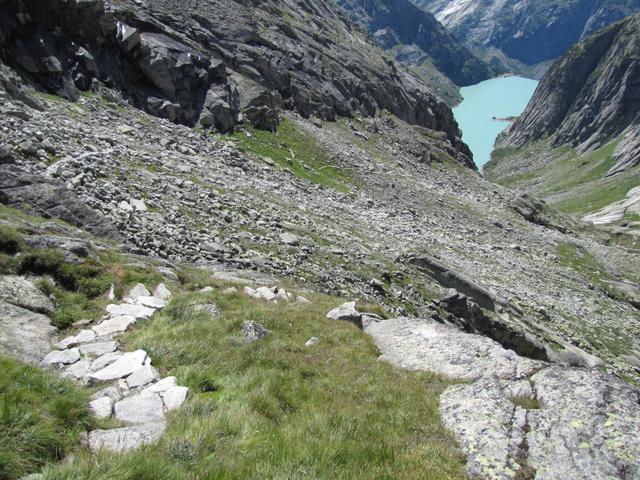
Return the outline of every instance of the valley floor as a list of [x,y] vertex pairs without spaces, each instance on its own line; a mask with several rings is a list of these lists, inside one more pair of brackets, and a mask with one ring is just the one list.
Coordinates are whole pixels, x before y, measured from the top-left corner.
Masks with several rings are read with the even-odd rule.
[[[452,286],[415,259],[432,259],[457,278],[468,277],[471,290],[495,299],[501,308],[481,310],[491,325],[483,333],[521,353],[534,346],[538,356],[615,374],[633,384],[640,380],[640,315],[622,286],[639,282],[640,258],[633,247],[622,246],[606,232],[594,231],[550,210],[539,212],[552,220],[533,224],[514,208],[514,192],[491,183],[459,162],[460,156],[435,132],[410,126],[391,116],[323,122],[287,114],[277,134],[244,129],[228,138],[155,119],[101,95],[86,95],[77,104],[44,95],[45,113],[13,106],[17,113],[0,117],[0,140],[11,148],[13,161],[0,164],[0,223],[28,242],[30,237],[82,237],[96,244],[97,272],[74,271],[72,289],[61,288],[67,267],[52,264],[58,283],[47,287],[59,306],[51,315],[62,329],[82,318],[98,319],[109,283],[115,283],[118,296],[139,281],[152,288],[169,270],[177,296],[167,308],[122,337],[126,350],[145,349],[164,375],[175,375],[194,395],[171,419],[161,444],[124,455],[91,454],[79,445],[78,422],[86,420],[82,408],[66,422],[73,406],[39,405],[34,414],[52,419],[52,429],[70,436],[68,451],[51,447],[43,459],[57,460],[72,452],[65,462],[45,468],[45,479],[132,478],[464,478],[464,458],[440,420],[438,397],[452,383],[431,373],[405,372],[377,360],[378,350],[370,338],[350,324],[326,320],[326,312],[348,299],[383,305],[388,315],[444,320],[441,299]],[[240,293],[228,296],[221,293],[231,285],[217,273],[231,268],[275,277],[272,281],[312,299],[312,305],[263,303]],[[22,262],[25,255],[42,258],[26,247],[17,255],[7,250],[0,259],[4,274],[51,273]],[[248,319],[263,324],[272,334],[251,345],[239,341],[241,324]],[[216,303],[223,314],[216,322],[192,309],[197,303]],[[21,454],[5,446],[0,458],[4,465]],[[41,459],[26,470],[5,474],[10,480],[42,466]],[[42,219],[59,215],[81,227]],[[34,396],[29,385],[15,395]],[[316,346],[304,346],[314,336],[321,339]],[[36,384],[38,372],[26,372]]]

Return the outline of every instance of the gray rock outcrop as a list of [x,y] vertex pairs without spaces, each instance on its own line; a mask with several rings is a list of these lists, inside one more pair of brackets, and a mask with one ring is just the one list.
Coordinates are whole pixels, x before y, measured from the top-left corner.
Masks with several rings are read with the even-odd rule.
[[453,432],[467,456],[467,471],[472,477],[502,480],[528,478],[539,480],[624,478],[637,478],[640,474],[640,390],[610,375],[591,369],[556,366],[520,357],[486,337],[464,333],[454,328],[438,324],[430,320],[400,318],[369,324],[366,329],[382,352],[381,359],[403,368],[428,371],[469,382],[449,387],[441,396],[440,407],[444,424]]

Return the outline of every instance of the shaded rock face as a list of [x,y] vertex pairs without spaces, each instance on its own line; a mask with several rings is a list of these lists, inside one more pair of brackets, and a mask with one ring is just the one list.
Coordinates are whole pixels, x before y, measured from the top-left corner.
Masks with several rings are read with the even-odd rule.
[[31,175],[12,165],[0,165],[0,203],[13,207],[22,209],[28,212],[48,218],[60,218],[75,226],[87,228],[93,234],[112,239],[119,239],[120,235],[104,217],[90,208],[72,191],[59,184],[53,180],[40,175]]
[[578,0],[569,2],[562,0],[412,0],[414,4],[431,12],[451,32],[469,46],[477,48],[498,48],[508,56],[530,65],[558,58],[564,51],[579,40],[601,28],[640,10],[640,0]]
[[[347,11],[354,20],[362,24],[384,48],[394,51],[398,60],[406,65],[418,67],[429,60],[445,75],[458,85],[464,86],[478,83],[491,77],[493,72],[489,66],[477,58],[445,30],[439,22],[429,13],[416,7],[408,0],[397,0],[382,2],[367,0],[338,0],[337,4]],[[414,47],[410,54],[406,49],[397,48],[403,45]]]
[[269,2],[214,1],[204,8],[198,1],[162,0],[141,6],[92,0],[67,2],[60,0],[49,2],[11,0],[3,3],[0,42],[1,59],[43,89],[77,99],[77,89],[99,88],[98,81],[122,92],[128,101],[152,114],[189,125],[200,124],[227,131],[240,121],[247,120],[259,128],[274,129],[279,122],[279,109],[294,109],[305,116],[315,115],[330,120],[338,116],[373,115],[381,109],[389,110],[408,122],[444,132],[455,147],[467,153],[451,111],[421,80],[389,60],[327,0]]
[[629,129],[627,136],[615,154],[616,164],[609,173],[618,172],[636,165],[640,160],[638,153],[638,126],[640,122],[640,63],[636,60],[640,54],[640,46],[637,41],[640,30],[640,16],[636,15],[604,29],[589,37],[570,50],[556,62],[541,82],[527,108],[517,121],[498,139],[497,147],[518,147],[550,136],[555,146],[570,145],[582,152],[599,147]]

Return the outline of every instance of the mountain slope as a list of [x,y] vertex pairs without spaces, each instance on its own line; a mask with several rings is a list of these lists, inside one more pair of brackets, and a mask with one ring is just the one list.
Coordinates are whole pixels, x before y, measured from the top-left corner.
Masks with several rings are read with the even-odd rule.
[[[640,15],[636,15],[601,30],[579,43],[556,62],[541,82],[523,115],[499,137],[493,162],[485,168],[491,178],[506,181],[525,175],[528,183],[538,181],[534,190],[544,191],[551,183],[555,184],[552,197],[559,201],[571,203],[571,192],[579,188],[580,196],[600,194],[603,200],[595,202],[583,201],[584,213],[607,206],[601,202],[621,200],[631,188],[638,185],[637,170],[640,163],[640,46],[637,41],[640,35]],[[566,158],[567,149],[571,149],[576,159],[587,159],[582,166],[577,164],[572,176],[563,175],[556,181],[552,179],[553,164],[566,165],[572,162]],[[574,186],[577,176],[589,172],[588,179]],[[536,146],[544,142],[545,148]]]
[[352,18],[370,32],[380,45],[394,53],[399,61],[420,71],[430,64],[459,86],[465,86],[478,83],[491,77],[493,73],[489,66],[478,59],[465,47],[449,34],[431,14],[416,7],[408,0],[393,0],[389,1],[371,0],[338,0],[337,4],[348,12]]
[[137,1],[106,3],[101,0],[46,2],[9,0],[2,3],[0,21],[0,57],[26,78],[51,92],[61,93],[69,98],[77,98],[76,88],[85,91],[97,86],[94,80],[117,89],[133,104],[152,114],[189,125],[211,126],[227,132],[244,119],[261,128],[274,129],[278,122],[278,111],[291,108],[308,117],[314,115],[327,120],[356,114],[371,116],[382,109],[393,112],[406,121],[444,132],[456,147],[469,152],[458,139],[459,133],[451,111],[418,77],[391,61],[340,13],[339,9],[329,0],[313,1],[252,2],[217,0],[204,10],[197,0],[178,1],[164,0],[151,2],[142,8]]
[[565,50],[582,38],[609,24],[640,10],[640,0],[438,0],[411,0],[418,6],[432,12],[445,27],[468,46],[485,50],[490,57],[492,48],[498,49],[506,55],[527,65],[532,65],[558,58]]

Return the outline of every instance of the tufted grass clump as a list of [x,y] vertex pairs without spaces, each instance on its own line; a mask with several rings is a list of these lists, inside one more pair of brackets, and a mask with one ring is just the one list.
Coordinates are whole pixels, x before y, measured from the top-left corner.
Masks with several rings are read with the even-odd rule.
[[[77,453],[74,461],[45,469],[45,480],[81,480],[134,479],[139,480],[280,479],[422,479],[439,480],[464,479],[464,461],[453,440],[440,423],[437,398],[449,382],[430,374],[402,371],[377,360],[378,352],[369,337],[350,323],[326,320],[325,313],[343,301],[329,296],[304,294],[314,302],[309,305],[290,303],[271,304],[249,298],[242,293],[222,294],[226,285],[221,284],[211,293],[194,292],[177,295],[169,306],[122,337],[127,349],[145,348],[163,375],[176,375],[178,382],[191,388],[191,397],[181,408],[169,416],[168,430],[159,443],[122,455]],[[271,332],[267,337],[249,344],[242,339],[241,324],[248,319],[260,323]],[[224,313],[217,320],[193,308],[201,303],[216,303]],[[321,338],[317,345],[306,348],[305,343],[312,335]]]
[[23,249],[24,245],[18,232],[14,229],[6,226],[0,225],[0,253],[8,255],[13,255],[17,253]]
[[93,424],[86,405],[89,395],[52,373],[43,371],[35,367],[23,365],[16,361],[0,356],[0,480],[14,480],[26,475],[37,472],[48,462],[60,461],[79,444],[79,435]]

